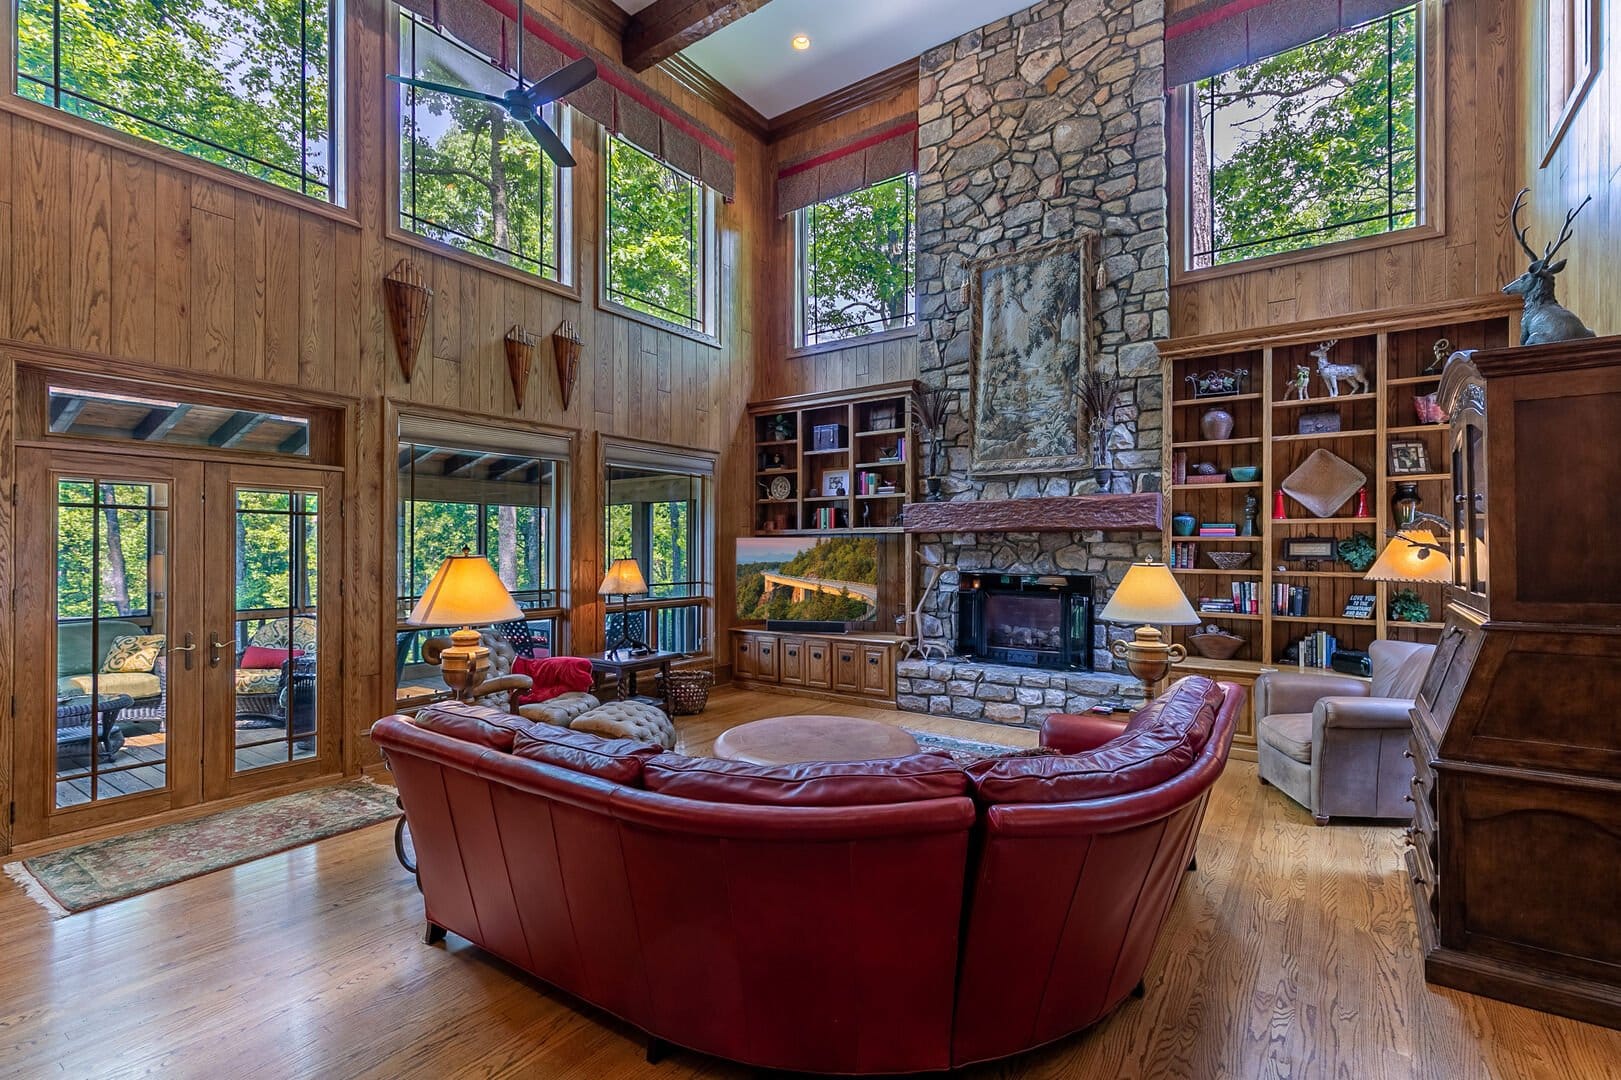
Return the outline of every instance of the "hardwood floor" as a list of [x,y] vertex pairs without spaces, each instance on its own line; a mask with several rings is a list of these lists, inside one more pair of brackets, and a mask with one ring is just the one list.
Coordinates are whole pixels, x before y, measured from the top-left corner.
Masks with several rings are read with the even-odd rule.
[[[473,1075],[551,1078],[745,1078],[751,1071],[679,1051],[651,1067],[636,1034],[451,937],[444,948],[420,945],[420,895],[392,857],[391,826],[380,825],[54,922],[7,880],[0,884],[0,1077],[163,1075],[167,1077],[439,1077]],[[1150,967],[1146,993],[1089,1032],[1016,1060],[964,1073],[976,1080],[1087,1078],[1478,1078],[1588,1080],[1621,1075],[1621,1033],[1424,985],[1401,875],[1398,828],[1351,826],[1320,828],[1276,790],[1258,786],[1253,764],[1234,762],[1215,789],[1197,855]],[[871,716],[967,738],[1030,745],[1034,732],[759,693],[719,690],[705,715],[680,720],[683,750],[702,753],[721,730],[748,719],[790,712],[832,712]]]

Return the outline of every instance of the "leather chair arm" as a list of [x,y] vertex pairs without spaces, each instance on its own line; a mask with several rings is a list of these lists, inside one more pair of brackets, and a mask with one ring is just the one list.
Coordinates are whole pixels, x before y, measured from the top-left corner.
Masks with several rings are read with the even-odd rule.
[[1411,723],[1410,711],[1414,703],[1410,699],[1357,697],[1327,697],[1318,701],[1314,709],[1313,729],[1320,731],[1328,727],[1371,729],[1408,728]]
[[1319,699],[1326,697],[1367,697],[1370,691],[1369,683],[1352,677],[1329,674],[1304,674],[1285,672],[1269,672],[1258,676],[1255,685],[1254,714],[1258,720],[1270,715],[1311,712]]
[[1055,714],[1048,716],[1043,722],[1040,735],[1040,745],[1067,754],[1079,753],[1094,749],[1119,736],[1127,722],[1096,714]]

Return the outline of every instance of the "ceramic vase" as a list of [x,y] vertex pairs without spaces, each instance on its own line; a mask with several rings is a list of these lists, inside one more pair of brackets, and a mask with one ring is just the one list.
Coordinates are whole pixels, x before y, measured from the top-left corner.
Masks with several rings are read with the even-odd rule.
[[1186,537],[1194,535],[1197,524],[1197,519],[1191,513],[1181,512],[1172,516],[1172,526],[1173,536]]
[[1412,524],[1421,505],[1421,500],[1416,482],[1405,481],[1397,483],[1392,497],[1391,506],[1395,527],[1400,529]]
[[1231,413],[1221,408],[1211,408],[1201,416],[1201,431],[1206,440],[1218,441],[1229,439],[1234,429],[1234,419]]

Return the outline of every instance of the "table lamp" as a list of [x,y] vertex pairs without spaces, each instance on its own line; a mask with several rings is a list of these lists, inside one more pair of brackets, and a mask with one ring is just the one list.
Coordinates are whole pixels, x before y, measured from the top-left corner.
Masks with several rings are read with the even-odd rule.
[[629,637],[628,605],[630,595],[646,595],[649,591],[638,562],[632,558],[623,558],[613,561],[598,590],[599,595],[606,597],[617,595],[621,598],[622,607],[621,630],[618,640],[605,651],[610,655],[627,648],[633,656],[650,652],[645,642]]
[[1386,547],[1364,576],[1368,581],[1437,583],[1450,584],[1452,579],[1451,563],[1435,533],[1429,529],[1409,527],[1396,532]]
[[464,700],[470,699],[485,680],[490,666],[490,649],[480,644],[480,633],[471,627],[521,619],[522,613],[486,558],[469,553],[465,547],[460,554],[447,557],[408,616],[407,624],[428,627],[461,626],[451,636],[452,646],[441,653],[443,680]]
[[1156,683],[1167,675],[1172,666],[1186,658],[1186,648],[1180,644],[1165,642],[1157,625],[1197,625],[1200,620],[1168,567],[1151,559],[1132,565],[1099,616],[1104,621],[1123,624],[1138,623],[1133,640],[1113,642],[1112,651],[1116,657],[1124,659],[1130,672],[1144,682],[1151,692]]

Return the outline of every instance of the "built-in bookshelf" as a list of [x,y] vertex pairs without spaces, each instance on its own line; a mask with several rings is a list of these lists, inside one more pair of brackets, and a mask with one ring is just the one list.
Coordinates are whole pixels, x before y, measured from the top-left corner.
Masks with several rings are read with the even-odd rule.
[[[1227,666],[1238,672],[1297,664],[1291,645],[1320,650],[1328,637],[1343,649],[1365,650],[1377,637],[1435,642],[1443,625],[1443,586],[1371,583],[1338,556],[1339,543],[1359,534],[1381,551],[1396,523],[1391,501],[1399,485],[1410,484],[1422,510],[1450,519],[1452,492],[1445,419],[1423,418],[1418,400],[1440,386],[1434,346],[1445,339],[1448,351],[1501,347],[1517,339],[1519,303],[1495,296],[1464,302],[1267,327],[1262,330],[1161,342],[1165,411],[1164,470],[1168,507],[1165,558],[1203,620],[1245,640]],[[1367,476],[1365,485],[1322,518],[1281,490],[1282,482],[1322,447]],[[1338,395],[1329,393],[1313,352],[1331,339],[1330,361],[1361,366],[1369,382],[1367,389],[1342,380]],[[1402,588],[1411,588],[1429,608],[1429,618],[1415,622],[1391,618],[1391,600]],[[1177,515],[1191,515],[1194,535],[1174,536]],[[1303,395],[1295,381],[1302,366],[1311,371]],[[1198,628],[1176,628],[1173,638],[1184,643]],[[1245,535],[1246,503],[1253,499],[1253,528]],[[1214,373],[1243,371],[1225,384]],[[1221,418],[1206,419],[1217,408],[1231,418],[1230,426]]]
[[754,439],[755,497],[753,524],[755,534],[810,535],[837,532],[901,533],[901,508],[912,498],[915,487],[913,411],[914,382],[900,382],[866,388],[858,393],[809,395],[752,403],[749,408]]

